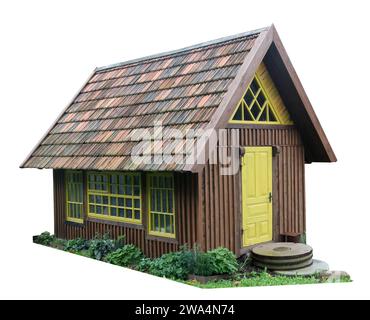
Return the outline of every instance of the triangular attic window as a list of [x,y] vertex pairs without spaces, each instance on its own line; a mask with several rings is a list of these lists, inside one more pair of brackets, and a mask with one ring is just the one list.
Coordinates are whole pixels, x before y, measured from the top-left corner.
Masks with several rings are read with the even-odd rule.
[[243,97],[234,113],[230,122],[243,123],[266,123],[277,124],[281,123],[276,113],[257,76],[255,76]]

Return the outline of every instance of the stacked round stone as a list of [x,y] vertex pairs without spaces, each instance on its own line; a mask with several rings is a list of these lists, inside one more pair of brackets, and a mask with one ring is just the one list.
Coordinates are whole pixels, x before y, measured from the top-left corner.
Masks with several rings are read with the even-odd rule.
[[304,244],[294,243],[268,243],[266,244],[258,245],[252,249],[252,257],[254,265],[262,268],[266,268],[270,270],[292,270],[304,268],[312,265],[313,249],[309,246]]

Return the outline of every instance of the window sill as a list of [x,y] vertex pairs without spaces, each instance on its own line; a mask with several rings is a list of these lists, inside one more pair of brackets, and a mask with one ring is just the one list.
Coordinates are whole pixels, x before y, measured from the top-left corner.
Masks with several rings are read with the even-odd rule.
[[267,123],[265,124],[261,122],[260,124],[254,123],[255,124],[247,123],[234,123],[230,122],[227,124],[227,128],[231,128],[238,129],[242,128],[247,129],[286,129],[291,128],[295,125],[293,124],[277,124]]
[[153,235],[147,234],[146,239],[147,240],[163,242],[175,244],[179,244],[179,242],[176,238],[172,238],[163,236]]
[[84,228],[85,226],[85,222],[81,222],[81,223],[71,221],[65,220],[64,224],[67,225],[73,226],[76,227]]
[[126,222],[109,220],[101,219],[90,217],[88,217],[87,221],[89,222],[105,224],[124,227],[136,229],[144,229],[144,227],[142,224],[138,224]]

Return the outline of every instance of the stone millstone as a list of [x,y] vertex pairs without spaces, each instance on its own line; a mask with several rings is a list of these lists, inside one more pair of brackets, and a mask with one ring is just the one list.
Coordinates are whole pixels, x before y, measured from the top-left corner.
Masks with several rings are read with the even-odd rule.
[[262,268],[266,268],[270,270],[294,270],[308,267],[314,262],[312,261],[313,255],[313,249],[309,246],[304,244],[290,243],[268,243],[266,244],[258,245],[252,249],[252,258],[255,265]]
[[[301,269],[293,270],[287,270],[289,271],[283,270],[274,270],[274,273],[279,275],[292,276],[312,276],[318,274],[324,274],[328,272],[329,270],[329,266],[326,262],[319,260],[317,260],[313,259],[313,261],[312,265]],[[330,278],[330,276],[327,277]]]

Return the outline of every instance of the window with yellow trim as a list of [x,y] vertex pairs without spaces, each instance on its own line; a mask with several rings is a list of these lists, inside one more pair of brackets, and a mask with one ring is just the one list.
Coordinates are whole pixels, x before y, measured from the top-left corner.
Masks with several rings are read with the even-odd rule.
[[255,76],[237,107],[230,121],[232,123],[257,123],[278,124],[282,123],[270,100],[263,87],[261,82],[257,76]]
[[111,173],[89,172],[88,175],[88,186],[87,190],[88,204],[88,216],[94,218],[103,219],[126,222],[140,224],[141,222],[141,177],[140,173],[121,173],[117,172]]
[[66,220],[72,222],[79,223],[83,223],[83,175],[82,171],[66,171],[65,175],[66,187]]
[[174,181],[172,173],[163,173],[153,174],[148,174],[148,186],[149,230],[149,234],[164,237],[175,238],[175,210],[174,187]]

